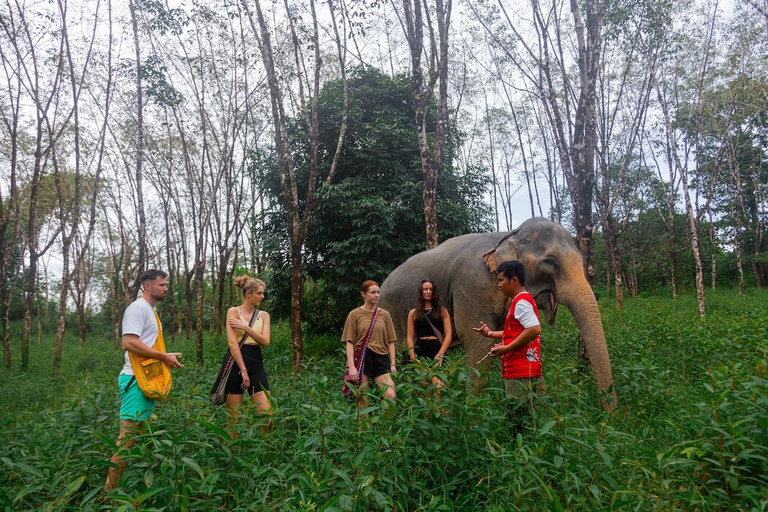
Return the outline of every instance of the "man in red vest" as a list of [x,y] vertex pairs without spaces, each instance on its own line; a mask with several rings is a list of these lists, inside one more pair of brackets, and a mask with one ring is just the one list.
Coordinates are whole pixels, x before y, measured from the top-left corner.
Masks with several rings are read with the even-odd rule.
[[525,423],[533,411],[533,398],[543,385],[541,358],[541,328],[538,308],[533,297],[525,288],[525,267],[519,260],[502,262],[496,269],[499,290],[513,300],[504,323],[504,331],[491,331],[485,323],[481,322],[480,327],[473,329],[487,337],[501,339],[501,343],[494,345],[489,354],[492,358],[501,356],[502,376],[505,381],[505,392],[510,404],[511,421],[519,425]]

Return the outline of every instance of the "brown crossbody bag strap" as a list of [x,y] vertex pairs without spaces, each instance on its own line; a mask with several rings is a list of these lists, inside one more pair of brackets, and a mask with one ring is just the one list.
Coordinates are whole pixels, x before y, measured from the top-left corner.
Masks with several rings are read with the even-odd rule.
[[424,317],[426,318],[434,333],[441,345],[442,345],[444,339],[443,335],[436,327],[432,322],[429,317],[429,315],[425,313]]

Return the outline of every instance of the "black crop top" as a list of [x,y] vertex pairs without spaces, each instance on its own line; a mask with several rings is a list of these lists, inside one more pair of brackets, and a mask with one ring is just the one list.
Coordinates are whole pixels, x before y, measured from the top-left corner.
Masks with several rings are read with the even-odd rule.
[[[421,319],[414,319],[415,334],[416,338],[435,337],[434,331],[427,320],[426,315]],[[432,310],[425,310],[433,324],[442,335],[444,335],[443,317],[436,318]]]

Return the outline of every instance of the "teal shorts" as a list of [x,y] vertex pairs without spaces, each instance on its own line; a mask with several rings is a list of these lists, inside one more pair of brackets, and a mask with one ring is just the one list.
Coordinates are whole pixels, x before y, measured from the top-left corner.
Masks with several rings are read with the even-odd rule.
[[141,390],[132,375],[120,374],[118,380],[118,384],[121,398],[120,419],[132,421],[143,421],[149,418],[155,406],[155,401],[146,397]]

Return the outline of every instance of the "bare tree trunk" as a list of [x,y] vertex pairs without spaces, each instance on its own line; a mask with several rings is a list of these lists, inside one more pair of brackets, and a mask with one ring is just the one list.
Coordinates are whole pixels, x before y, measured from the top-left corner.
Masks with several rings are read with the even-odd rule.
[[488,105],[488,95],[484,88],[484,94],[486,125],[489,143],[489,160],[493,182],[492,193],[491,195],[493,203],[492,205],[495,216],[496,231],[500,231],[497,190],[498,190],[498,183],[495,165],[495,154],[494,141],[490,111]]
[[[737,267],[739,282],[739,294],[743,297],[745,293],[745,288],[741,244],[742,219],[746,218],[746,209],[744,201],[744,194],[741,177],[741,168],[740,161],[741,157],[739,147],[741,136],[741,129],[737,128],[735,136],[730,143],[730,169],[732,182],[735,187],[733,199],[730,201],[731,215],[733,219],[735,235],[734,240]],[[735,208],[738,204],[738,210]]]
[[570,0],[571,10],[574,20],[579,50],[580,88],[580,96],[574,120],[573,142],[570,149],[573,166],[573,179],[569,181],[573,203],[574,228],[576,229],[579,247],[584,258],[585,272],[588,281],[594,286],[592,196],[595,184],[594,157],[596,125],[596,84],[601,58],[602,36],[602,22],[606,8],[606,2],[595,0],[586,0],[586,38],[579,3],[575,0]]
[[290,320],[292,339],[292,347],[293,361],[295,366],[299,366],[303,357],[303,344],[297,344],[295,340],[302,340],[301,313],[301,306],[303,298],[303,291],[304,285],[301,270],[301,254],[297,251],[292,251],[291,258],[291,316]]
[[119,254],[114,250],[113,243],[113,236],[111,227],[105,205],[102,204],[104,214],[105,226],[107,230],[107,247],[109,251],[107,261],[107,273],[109,285],[110,305],[110,317],[112,321],[114,334],[114,348],[117,350],[120,345],[120,330],[119,313],[121,309],[121,304],[120,300],[121,294],[119,288],[119,268],[121,267],[122,255],[122,242]]
[[29,265],[27,269],[26,286],[24,300],[24,320],[21,341],[21,367],[24,371],[29,368],[29,335],[32,321],[31,314],[36,288],[37,268],[39,255],[38,250],[37,207],[40,177],[42,172],[42,160],[43,156],[42,143],[43,130],[41,114],[38,110],[34,162],[34,168],[32,178],[29,184],[29,203],[27,229],[29,260]]
[[[53,150],[53,159],[58,200],[59,200],[62,241],[62,267],[61,294],[59,304],[59,314],[55,340],[53,365],[55,370],[59,370],[61,363],[68,292],[72,275],[69,269],[69,261],[72,244],[78,232],[81,212],[81,160],[79,106],[79,98],[82,85],[77,83],[77,76],[85,76],[85,70],[79,73],[75,70],[67,26],[67,5],[66,0],[59,0],[58,5],[61,18],[62,37],[68,66],[72,98],[74,151],[74,186],[71,201],[66,197],[62,188],[61,177],[57,163],[56,149]],[[87,51],[85,58],[85,68],[87,68],[91,53],[92,45]],[[69,233],[67,235],[66,226],[67,220],[70,221]],[[94,36],[98,22],[94,22]],[[65,201],[68,210],[69,214],[65,209]],[[91,38],[91,46],[95,37]]]
[[616,305],[617,310],[623,310],[623,296],[622,273],[621,255],[617,236],[615,222],[612,215],[610,213],[603,225],[607,251],[610,257],[613,276]]
[[[68,203],[68,198],[65,198],[55,149],[53,151],[53,164],[55,171],[55,177],[58,200],[60,208],[60,230],[62,234],[62,246],[61,250],[62,266],[62,274],[55,334],[53,365],[55,371],[61,367],[61,362],[63,346],[63,339],[65,327],[65,320],[70,274],[69,264],[71,243],[76,227],[76,222],[73,218],[73,225],[70,229],[70,234],[66,233],[67,213],[64,205]],[[74,217],[78,215],[77,208],[72,213]]]
[[194,269],[185,271],[185,291],[186,305],[185,309],[186,315],[186,341],[191,341],[192,337],[193,313],[192,306],[194,302],[194,297],[192,285],[192,281],[195,271]]
[[[423,177],[423,196],[425,219],[426,249],[438,246],[438,233],[436,204],[438,176],[443,164],[445,148],[445,135],[447,119],[448,53],[448,42],[452,5],[452,0],[435,0],[435,21],[438,31],[438,39],[435,38],[433,22],[429,8],[419,0],[403,0],[403,27],[410,51],[415,109],[415,123],[418,135]],[[430,148],[426,120],[426,116],[434,91],[434,86],[438,84],[438,96],[437,125],[432,149]],[[424,50],[424,24],[425,20],[429,31],[430,51],[428,80],[425,85],[421,66],[422,54]]]
[[[0,116],[8,136],[7,140],[10,147],[9,196],[4,198],[0,189],[0,204],[7,205],[7,208],[0,207],[0,276],[4,276],[0,281],[0,316],[2,320],[3,352],[4,367],[9,369],[12,363],[9,313],[11,301],[17,284],[15,276],[9,279],[6,277],[16,275],[24,254],[18,255],[21,218],[21,205],[18,183],[19,127],[22,90],[21,63],[18,59],[19,54],[8,55],[4,45],[0,45],[0,59],[12,67],[14,75],[7,75],[8,102],[10,114]],[[10,37],[17,37],[16,30],[4,25],[5,32]]]
[[686,215],[688,220],[688,228],[690,240],[695,266],[695,278],[697,293],[697,300],[698,312],[701,317],[704,317],[706,313],[704,290],[703,267],[699,247],[700,248],[698,227],[696,221],[696,216],[693,210],[689,192],[687,171],[681,169],[681,174],[686,211]]
[[168,308],[170,341],[172,344],[175,340],[176,330],[176,315],[175,284],[178,274],[178,270],[174,264],[173,257],[173,243],[170,236],[170,229],[169,208],[164,201],[164,209],[163,209],[166,228],[166,263],[168,274]]
[[740,296],[744,296],[745,292],[744,275],[743,268],[741,242],[741,231],[742,227],[739,214],[735,210],[733,203],[731,201],[731,214],[734,220],[734,252],[735,252]]
[[139,279],[142,272],[146,269],[147,261],[147,238],[143,191],[143,146],[144,140],[143,107],[142,69],[136,6],[134,0],[128,0],[133,34],[136,63],[136,86],[137,108],[136,117],[137,121],[136,134],[136,171],[135,175],[136,185],[136,195],[138,214],[138,265],[135,279],[131,288],[131,297],[135,299],[138,294],[141,285]]
[[198,261],[195,265],[194,269],[195,279],[195,298],[197,319],[196,320],[196,359],[199,364],[203,364],[203,341],[204,319],[204,262]]
[[[303,201],[303,209],[298,193],[298,180],[287,128],[288,124],[283,102],[283,95],[277,73],[269,30],[262,11],[260,0],[255,1],[257,23],[253,18],[246,0],[241,0],[241,5],[246,13],[252,29],[257,39],[268,81],[282,203],[285,210],[291,248],[291,339],[294,365],[298,366],[303,358],[303,345],[301,321],[301,305],[303,293],[303,280],[301,254],[308,231],[312,213],[321,199],[316,192],[318,173],[318,133],[319,129],[318,108],[322,60],[320,52],[319,33],[314,0],[309,1],[312,24],[312,42],[314,66],[312,81],[311,105],[306,101],[303,81],[309,82],[309,76],[304,73],[304,66],[300,59],[301,47],[296,32],[293,16],[288,16],[292,39],[292,48],[296,65],[295,72],[298,76],[300,108],[303,113],[310,140],[309,171],[306,197]],[[341,122],[335,153],[325,182],[326,186],[332,183],[340,155],[347,125],[348,93],[343,40],[339,35],[334,9],[334,0],[328,0],[334,32],[343,90],[343,100]],[[286,1],[285,8],[289,11]]]
[[709,229],[709,238],[711,250],[711,282],[712,290],[716,290],[717,274],[717,245],[711,208],[708,209]]

